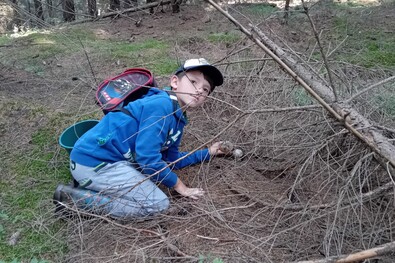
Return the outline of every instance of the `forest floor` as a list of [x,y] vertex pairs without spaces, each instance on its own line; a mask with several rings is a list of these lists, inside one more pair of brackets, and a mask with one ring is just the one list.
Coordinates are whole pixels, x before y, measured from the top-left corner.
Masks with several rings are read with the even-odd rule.
[[[1,57],[7,62],[0,65],[1,155],[1,168],[0,241],[9,242],[11,235],[20,232],[15,245],[3,245],[5,261],[18,258],[24,262],[34,259],[59,262],[287,262],[353,252],[367,246],[363,238],[352,232],[346,234],[347,229],[338,229],[328,234],[328,230],[334,223],[328,219],[335,215],[318,212],[286,210],[285,206],[305,202],[330,203],[332,192],[317,194],[315,187],[322,187],[316,177],[307,189],[295,184],[307,150],[312,151],[307,144],[297,143],[299,137],[285,137],[274,143],[275,131],[283,132],[299,128],[290,124],[294,115],[282,116],[281,122],[272,116],[260,118],[254,114],[219,136],[219,139],[232,141],[246,153],[240,161],[230,158],[216,158],[205,164],[184,169],[177,174],[190,186],[203,187],[207,195],[196,201],[182,198],[170,190],[165,190],[171,199],[172,209],[163,215],[122,225],[104,218],[79,218],[63,221],[53,216],[52,194],[57,183],[66,183],[71,179],[67,169],[67,153],[57,145],[58,135],[68,126],[78,120],[89,118],[100,118],[101,114],[94,103],[94,88],[96,83],[129,67],[140,66],[150,68],[158,53],[146,53],[130,60],[104,56],[88,47],[83,51],[62,54],[58,56],[46,57],[41,52],[40,69],[28,70],[16,59],[11,63],[16,50],[22,53],[25,46],[34,43],[22,38],[11,45],[0,45]],[[225,83],[201,111],[192,111],[182,147],[184,151],[191,150],[211,139],[239,116],[228,104],[247,108],[284,105],[278,98],[287,97],[285,92],[276,93],[287,76],[274,73],[264,65],[255,65],[251,70],[266,70],[268,74],[264,81],[241,75],[245,68],[229,70],[231,63],[221,64],[228,57],[243,49],[249,50],[252,57],[263,58],[262,52],[255,48],[248,49],[250,42],[241,34],[229,20],[207,6],[183,5],[180,13],[172,14],[169,6],[154,9],[154,14],[142,11],[125,16],[59,28],[66,33],[71,28],[88,28],[98,40],[124,42],[137,46],[153,39],[171,43],[167,56],[181,60],[191,57],[204,57],[224,69]],[[275,13],[272,17],[266,16],[262,30],[299,54],[311,48],[313,35],[306,21],[300,22],[299,15],[291,13],[288,24],[284,23],[282,16]],[[375,5],[370,8],[348,9],[351,27],[359,24],[350,17],[358,17],[365,22],[365,26],[393,37],[395,16],[394,5],[383,6]],[[342,26],[336,18],[336,11],[323,5],[312,14],[321,32]],[[259,5],[241,4],[228,7],[229,12],[239,16],[240,21],[258,23],[262,14]],[[248,84],[257,86],[274,86],[270,92],[249,94]],[[375,80],[378,75],[394,74],[393,68],[385,68],[378,73],[364,76],[365,81]],[[393,234],[372,240],[370,246],[393,240]],[[156,74],[161,86],[166,85],[170,74]],[[325,44],[340,45],[341,39],[326,39]],[[63,42],[66,48],[74,49],[79,43]],[[351,37],[359,34],[357,27],[348,29]],[[32,188],[39,189],[39,195],[28,192]],[[331,244],[331,237],[338,237],[339,243]],[[254,101],[257,97],[267,98],[263,101]],[[311,127],[319,130],[321,123]],[[392,262],[387,257],[380,262]],[[356,74],[354,67],[348,74]],[[27,248],[32,258],[26,257]],[[317,118],[326,118],[317,112]],[[340,245],[342,238],[347,241]]]

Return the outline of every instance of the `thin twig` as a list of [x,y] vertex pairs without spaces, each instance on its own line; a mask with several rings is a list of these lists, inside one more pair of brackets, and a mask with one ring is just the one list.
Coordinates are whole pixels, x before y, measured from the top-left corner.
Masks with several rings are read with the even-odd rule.
[[358,92],[346,100],[345,99],[345,103],[348,103],[355,99],[357,97],[365,93],[374,88],[382,85],[388,82],[395,80],[395,76],[390,76],[392,77],[387,78],[376,83],[372,85],[371,85],[364,89]]
[[338,97],[334,84],[331,70],[321,43],[320,38],[315,27],[315,25],[309,13],[308,7],[307,6],[304,0],[302,0],[303,7],[306,15],[307,16],[309,21],[319,48],[320,52],[326,68],[328,75],[330,85],[332,88],[333,93],[335,98],[335,102],[339,101],[338,100]]
[[81,45],[85,55],[88,62],[89,67],[95,82],[96,86],[98,85],[98,84],[95,73],[94,72],[93,68],[88,55],[85,47],[84,46],[84,45],[81,40],[79,36],[78,39]]
[[341,45],[347,40],[349,36],[347,35],[333,50],[327,54],[327,57],[329,57],[339,48],[340,48]]
[[249,44],[251,45],[248,45],[242,48],[232,52],[226,56],[222,58],[221,59],[214,62],[213,61],[213,65],[219,65],[217,64],[224,60],[241,52],[252,47],[253,46],[255,45],[253,44]]
[[395,241],[376,247],[347,255],[342,255],[338,256],[330,257],[323,259],[303,261],[299,261],[296,263],[349,263],[358,262],[369,259],[390,254],[395,252]]
[[251,62],[259,62],[269,60],[274,60],[271,58],[263,58],[259,59],[251,59],[235,61],[231,61],[214,64],[217,66],[224,65],[235,64]]
[[140,233],[140,232],[154,235],[160,237],[167,233],[160,233],[150,230],[145,229],[141,229],[118,223],[113,219],[97,214],[91,213],[85,210],[79,209],[74,206],[69,206],[68,204],[61,202],[57,201],[58,204],[63,206],[68,210],[75,212],[79,217],[81,220],[81,215],[86,216],[97,218],[101,219],[114,225],[123,228],[130,230],[132,230]]

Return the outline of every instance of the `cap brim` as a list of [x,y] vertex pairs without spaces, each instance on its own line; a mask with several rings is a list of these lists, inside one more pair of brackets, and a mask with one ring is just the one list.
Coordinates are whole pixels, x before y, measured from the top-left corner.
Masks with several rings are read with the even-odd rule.
[[211,65],[200,65],[196,66],[193,66],[184,68],[182,65],[175,73],[176,74],[177,74],[184,71],[186,72],[192,70],[200,70],[213,81],[213,85],[215,86],[219,86],[222,85],[224,80],[223,77],[222,73],[215,67]]

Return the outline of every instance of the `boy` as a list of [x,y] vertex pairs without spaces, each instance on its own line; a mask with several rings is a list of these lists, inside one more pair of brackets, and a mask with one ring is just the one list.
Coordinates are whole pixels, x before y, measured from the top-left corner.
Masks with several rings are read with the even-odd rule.
[[[187,123],[186,113],[187,109],[200,107],[215,87],[223,84],[223,76],[217,68],[211,65],[203,58],[187,60],[175,73],[170,79],[171,93],[153,87],[141,98],[130,103],[124,107],[128,112],[110,112],[94,127],[83,135],[76,143],[70,155],[70,167],[73,177],[79,184],[79,189],[87,189],[96,196],[95,203],[91,208],[108,214],[116,218],[131,218],[155,214],[166,210],[169,206],[169,199],[155,183],[160,183],[177,191],[180,195],[195,199],[203,195],[204,191],[199,188],[189,188],[182,182],[172,170],[209,160],[211,156],[223,153],[219,150],[220,142],[215,143],[207,149],[198,150],[167,168],[167,165],[188,154],[178,151],[184,127]],[[71,196],[75,200],[83,196],[76,193],[76,188],[60,185],[55,192],[54,199],[61,202],[67,196]]]

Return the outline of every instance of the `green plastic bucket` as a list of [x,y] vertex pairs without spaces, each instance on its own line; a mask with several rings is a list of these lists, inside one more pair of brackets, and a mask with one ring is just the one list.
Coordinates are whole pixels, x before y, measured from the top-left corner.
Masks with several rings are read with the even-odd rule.
[[63,131],[59,138],[59,143],[62,148],[66,149],[68,153],[70,153],[74,146],[74,145],[79,138],[86,132],[96,125],[99,121],[97,120],[85,120],[80,122],[79,122],[69,127]]

